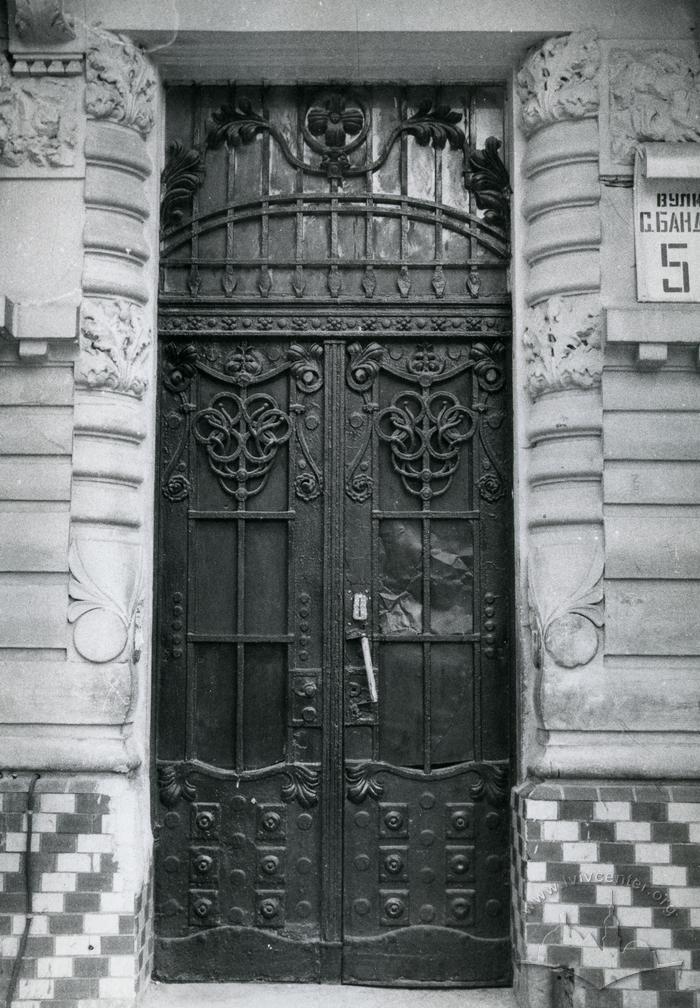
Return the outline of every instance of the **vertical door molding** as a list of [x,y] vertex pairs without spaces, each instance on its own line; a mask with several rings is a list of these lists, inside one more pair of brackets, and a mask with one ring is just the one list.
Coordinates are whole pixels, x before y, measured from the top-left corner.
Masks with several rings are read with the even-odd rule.
[[[149,139],[155,122],[157,93],[156,75],[142,52],[126,38],[94,28],[89,35],[86,54],[85,205],[83,288],[78,357],[75,368],[75,424],[69,560],[70,575],[68,619],[72,626],[73,659],[96,666],[108,664],[124,668],[128,694],[122,722],[131,723],[138,692],[145,696],[147,668],[139,678],[135,672],[141,655],[146,585],[150,577],[151,527],[151,470],[152,392],[155,268],[150,259],[155,246],[157,221],[152,218],[155,195]],[[137,765],[143,754],[121,724],[116,769]]]
[[543,749],[534,769],[546,775],[586,768],[585,741],[572,734],[586,729],[586,682],[602,670],[604,614],[603,578],[601,349],[602,331],[600,252],[601,241],[598,120],[600,51],[595,37],[588,32],[549,39],[530,53],[516,80],[521,106],[521,127],[528,139],[524,162],[525,190],[523,210],[527,224],[524,251],[529,270],[525,292],[525,326],[522,335],[528,408],[525,424],[528,451],[527,558],[533,697]]

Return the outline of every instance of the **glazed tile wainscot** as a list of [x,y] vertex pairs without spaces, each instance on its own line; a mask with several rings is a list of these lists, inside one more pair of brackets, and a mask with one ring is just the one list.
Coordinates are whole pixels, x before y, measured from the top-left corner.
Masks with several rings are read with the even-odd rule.
[[[150,879],[136,887],[123,845],[120,862],[114,857],[116,825],[110,811],[113,787],[95,777],[24,774],[5,774],[0,779],[0,995],[5,1003],[11,983],[14,990],[13,1004],[34,1008],[50,1004],[64,1008],[99,1003],[115,1008],[127,1008],[146,987],[152,964],[152,903]],[[27,840],[31,832],[31,851],[27,851]],[[26,942],[23,937],[27,920],[29,924]]]
[[512,794],[515,970],[521,1005],[575,1005],[584,1008],[695,1008],[700,1002],[700,785],[617,782],[568,781],[524,784]]

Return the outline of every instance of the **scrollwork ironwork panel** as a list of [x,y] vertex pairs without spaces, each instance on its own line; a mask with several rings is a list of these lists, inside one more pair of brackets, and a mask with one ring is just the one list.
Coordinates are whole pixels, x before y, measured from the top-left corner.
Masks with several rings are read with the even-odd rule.
[[378,414],[378,434],[390,447],[394,469],[401,477],[404,486],[409,493],[426,500],[442,494],[448,489],[459,464],[460,447],[472,437],[475,429],[475,417],[471,410],[461,404],[454,395],[448,392],[438,391],[428,395],[410,391],[398,393],[389,405]]
[[289,416],[279,409],[273,397],[263,394],[254,395],[244,400],[231,391],[214,396],[209,405],[194,415],[194,437],[205,448],[210,465],[225,492],[242,501],[259,492],[264,486],[280,446],[290,438],[291,422]]

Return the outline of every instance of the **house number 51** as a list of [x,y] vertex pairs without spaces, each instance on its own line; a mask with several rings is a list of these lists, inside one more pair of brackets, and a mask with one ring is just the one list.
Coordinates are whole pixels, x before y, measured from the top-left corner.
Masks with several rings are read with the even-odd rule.
[[[678,250],[687,250],[688,247],[686,243],[661,243],[660,247],[661,259],[661,264],[664,269],[668,269],[681,270],[682,282],[682,286],[672,286],[670,279],[664,278],[662,284],[664,293],[688,293],[690,289],[689,278],[689,266],[687,260],[678,258],[670,258],[671,255],[675,256]],[[679,278],[675,277],[675,283],[677,283]]]

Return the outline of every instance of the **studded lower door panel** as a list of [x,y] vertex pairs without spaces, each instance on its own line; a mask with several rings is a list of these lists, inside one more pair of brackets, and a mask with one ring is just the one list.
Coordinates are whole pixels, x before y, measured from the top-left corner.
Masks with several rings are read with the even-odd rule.
[[[483,790],[474,776],[457,775],[429,780],[408,779],[390,771],[359,767],[354,772],[355,787],[350,787],[346,815],[345,882],[346,886],[344,980],[360,984],[429,985],[497,985],[510,983],[509,892],[506,809],[498,800],[496,808],[486,800],[464,800],[473,791]],[[505,779],[500,769],[494,768],[488,789],[499,800]]]
[[157,975],[172,981],[205,979],[275,980],[320,980],[318,939],[319,897],[317,858],[320,825],[314,808],[304,808],[295,800],[287,804],[279,797],[296,789],[294,777],[280,773],[236,787],[198,771],[187,778],[189,804],[182,803],[164,815],[159,835],[159,860],[168,893],[172,894],[160,904]]

